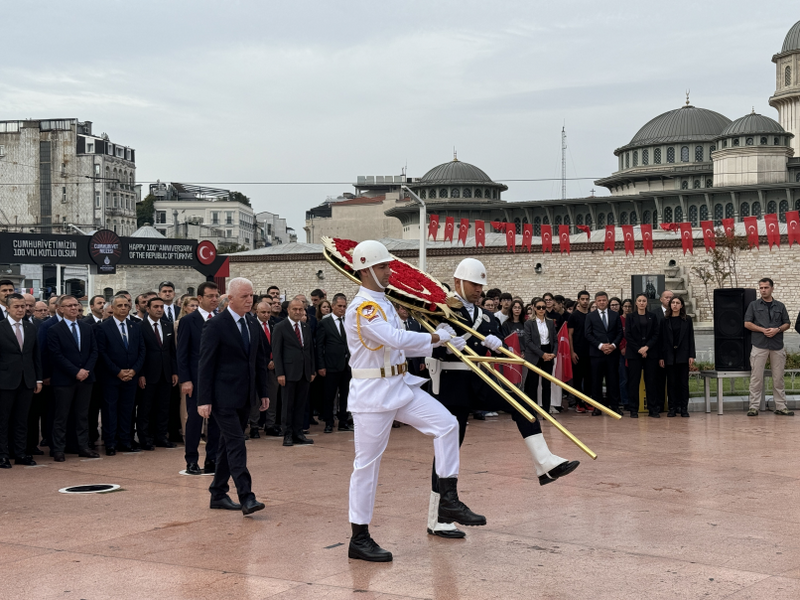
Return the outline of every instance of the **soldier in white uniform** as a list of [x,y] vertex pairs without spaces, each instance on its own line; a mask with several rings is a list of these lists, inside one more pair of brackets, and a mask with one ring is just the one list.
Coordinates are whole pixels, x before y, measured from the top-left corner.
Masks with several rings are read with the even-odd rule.
[[383,244],[370,240],[359,243],[353,251],[353,266],[363,283],[345,315],[345,327],[351,358],[352,377],[348,402],[355,426],[355,458],[349,493],[349,518],[352,528],[348,557],[378,562],[392,561],[392,554],[379,546],[370,536],[368,526],[372,518],[381,456],[386,448],[394,419],[405,423],[434,438],[434,449],[441,496],[438,513],[448,521],[468,525],[486,525],[486,518],[474,513],[457,498],[457,478],[459,467],[459,429],[457,420],[446,408],[419,387],[427,380],[407,373],[406,353],[412,356],[431,356],[433,348],[451,342],[458,350],[464,347],[464,339],[455,336],[449,325],[441,325],[435,334],[406,331],[384,291],[391,274],[390,263],[393,259]]

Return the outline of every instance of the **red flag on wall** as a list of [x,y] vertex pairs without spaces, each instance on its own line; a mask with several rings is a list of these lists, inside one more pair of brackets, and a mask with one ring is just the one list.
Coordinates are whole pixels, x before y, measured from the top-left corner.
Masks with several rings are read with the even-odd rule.
[[453,242],[454,224],[454,217],[446,217],[445,231],[444,236],[444,241],[448,241]]
[[607,225],[605,228],[604,249],[604,252],[609,250],[613,253],[615,249],[615,225]]
[[560,252],[561,254],[565,253],[570,254],[570,231],[569,233],[570,225],[559,225],[559,240]]
[[515,253],[516,237],[516,230],[514,224],[510,223],[504,223],[504,227],[506,235],[507,249]]
[[769,247],[771,250],[773,245],[780,247],[780,231],[777,214],[765,214],[764,219],[766,228]]
[[800,244],[800,211],[788,211],[786,213],[787,231],[788,241],[791,248],[793,242]]
[[525,223],[523,226],[523,238],[522,247],[527,249],[531,253],[531,248],[533,232],[533,226],[529,223]]
[[464,245],[466,244],[469,227],[469,220],[466,218],[462,218],[460,221],[458,240],[460,242]]
[[475,233],[476,247],[485,247],[485,222],[482,220],[475,220]]
[[439,225],[439,216],[431,214],[430,217],[429,226],[428,237],[433,237],[434,241],[436,241]]
[[711,249],[713,249],[716,247],[715,236],[713,221],[707,220],[705,221],[701,221],[700,223],[703,233],[704,243],[707,254]]
[[631,256],[635,254],[635,242],[633,226],[631,225],[621,225],[624,241],[624,246],[626,257],[630,252]]
[[745,225],[747,236],[748,241],[751,248],[754,246],[759,249],[759,239],[758,232],[757,217],[753,216],[750,216],[743,219]]
[[653,254],[653,239],[652,224],[642,224],[640,227],[642,237],[644,254],[646,255],[649,250],[651,257]]
[[541,228],[542,252],[548,252],[552,253],[552,229],[551,225],[547,224],[543,224]]
[[735,222],[734,218],[723,218],[722,221],[723,228],[725,233],[728,237],[734,237]]
[[577,225],[576,227],[578,230],[583,232],[587,234],[587,242],[591,237],[591,229],[589,226],[583,225]]
[[683,253],[685,255],[687,251],[693,254],[693,241],[692,228],[691,223],[687,222],[679,223],[679,229],[680,229]]
[[501,232],[505,231],[504,225],[505,224],[499,221],[491,221],[491,225],[495,232]]
[[680,228],[679,224],[677,223],[661,223],[660,226],[662,230],[667,231],[674,232],[678,232]]

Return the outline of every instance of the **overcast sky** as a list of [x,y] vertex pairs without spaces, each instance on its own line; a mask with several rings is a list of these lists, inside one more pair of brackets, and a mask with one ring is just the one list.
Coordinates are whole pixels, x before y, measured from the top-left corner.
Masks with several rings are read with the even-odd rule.
[[[561,177],[560,130],[565,123],[568,137],[568,177],[598,178],[617,168],[613,150],[626,143],[647,120],[683,104],[689,88],[692,104],[736,118],[752,110],[777,118],[767,101],[776,86],[772,55],[780,51],[786,32],[800,17],[797,1],[675,0],[667,3],[582,0],[539,1],[301,1],[117,1],[29,3],[1,0],[3,58],[0,62],[0,119],[70,117],[94,121],[95,131],[137,149],[137,180],[145,185],[156,180],[214,184],[249,194],[256,210],[269,210],[287,217],[303,242],[304,210],[348,190],[358,175],[398,175],[407,163],[410,176],[420,176],[436,165],[451,160],[454,145],[460,160],[480,166],[495,181]],[[508,183],[507,201],[560,197],[560,180],[540,183]],[[569,197],[590,195],[592,180],[568,182]],[[241,182],[330,182],[325,185],[245,185]]]

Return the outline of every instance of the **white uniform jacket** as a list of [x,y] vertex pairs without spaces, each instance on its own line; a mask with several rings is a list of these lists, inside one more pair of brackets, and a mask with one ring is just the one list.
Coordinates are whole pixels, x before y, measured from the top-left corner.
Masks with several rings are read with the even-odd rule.
[[356,375],[360,369],[378,370],[389,366],[406,365],[406,352],[415,357],[431,357],[433,347],[430,334],[405,330],[393,306],[383,292],[375,292],[361,287],[347,309],[344,324],[351,356],[349,364],[355,373],[349,384],[348,410],[355,412],[379,412],[396,410],[412,400],[414,394],[409,386],[420,386],[428,380],[406,373],[396,376],[360,378]]

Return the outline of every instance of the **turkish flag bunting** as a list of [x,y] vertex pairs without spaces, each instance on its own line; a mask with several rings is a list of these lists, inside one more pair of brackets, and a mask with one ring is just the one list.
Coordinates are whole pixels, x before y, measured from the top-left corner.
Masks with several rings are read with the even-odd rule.
[[687,222],[679,223],[679,226],[681,237],[683,253],[685,255],[687,251],[693,254],[693,241],[692,228],[691,223]]
[[533,232],[533,226],[529,223],[525,223],[523,226],[523,238],[522,247],[527,249],[531,253],[531,247]]
[[583,225],[577,225],[576,227],[578,230],[583,232],[587,234],[587,242],[591,237],[591,229],[589,226]]
[[542,252],[548,252],[552,253],[552,229],[551,225],[547,224],[541,225],[541,230]]
[[631,225],[622,225],[621,227],[623,232],[625,253],[633,255],[635,254],[635,242],[633,226]]
[[505,224],[499,221],[491,221],[491,225],[495,232],[501,232],[505,231]]
[[444,240],[452,242],[453,240],[454,226],[454,217],[446,217],[445,231],[444,236]]
[[712,248],[713,250],[716,246],[715,234],[714,230],[713,221],[708,220],[702,221],[700,223],[703,233],[704,243],[707,254]]
[[615,249],[615,225],[607,225],[605,228],[604,251],[609,250],[613,253]]
[[651,257],[653,254],[653,239],[652,224],[642,224],[640,227],[642,238],[644,254],[646,255],[649,250]]
[[743,221],[744,221],[748,241],[751,248],[754,246],[759,249],[759,239],[758,232],[757,217],[753,216],[748,217],[744,217]]
[[800,244],[800,211],[788,211],[786,214],[787,231],[788,241],[791,248],[793,242]]
[[730,237],[734,236],[735,223],[734,218],[723,218],[722,221],[723,228],[726,236]]
[[507,249],[515,253],[516,237],[516,232],[514,224],[510,223],[503,223],[506,235]]
[[[513,384],[519,384],[522,380],[522,364],[503,364],[502,369],[503,375]],[[518,332],[514,331],[505,338],[504,342],[508,349],[518,356],[522,356]]]
[[485,247],[485,222],[482,220],[475,220],[475,233],[476,247]]
[[680,228],[679,224],[677,223],[661,223],[660,225],[661,229],[665,231],[678,232]]
[[780,231],[777,214],[765,214],[764,219],[766,228],[769,247],[771,250],[773,245],[780,247]]
[[462,218],[460,221],[458,240],[460,242],[464,245],[466,244],[469,227],[469,220],[466,218]]
[[560,253],[562,254],[565,252],[570,255],[570,238],[569,225],[559,225],[559,237]]
[[433,237],[434,241],[436,241],[436,239],[439,227],[439,216],[431,214],[430,217],[428,237]]

